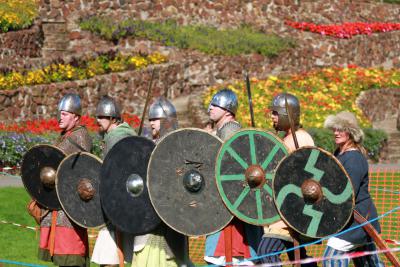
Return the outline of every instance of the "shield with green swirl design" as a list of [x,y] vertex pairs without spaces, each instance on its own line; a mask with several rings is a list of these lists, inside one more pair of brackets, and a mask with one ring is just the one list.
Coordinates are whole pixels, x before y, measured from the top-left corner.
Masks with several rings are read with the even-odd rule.
[[349,221],[352,215],[354,206],[354,193],[351,181],[342,165],[332,154],[317,147],[302,147],[284,158],[278,165],[273,182],[274,201],[282,219],[293,229],[302,235],[313,238],[321,238],[341,231]]
[[264,225],[273,223],[279,220],[280,218],[273,201],[272,182],[275,168],[278,164],[288,153],[287,149],[280,139],[271,133],[255,129],[245,129],[237,132],[224,143],[219,152],[216,165],[216,179],[219,192],[225,204],[232,214],[241,220],[254,225]]

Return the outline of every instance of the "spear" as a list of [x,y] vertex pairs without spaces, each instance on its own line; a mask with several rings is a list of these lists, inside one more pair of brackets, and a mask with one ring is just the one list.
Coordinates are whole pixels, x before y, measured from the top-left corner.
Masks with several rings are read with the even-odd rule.
[[245,77],[245,79],[247,91],[249,105],[251,120],[251,126],[254,127],[255,127],[254,113],[253,108],[251,92],[250,83],[248,72],[246,72]]
[[150,100],[151,96],[152,85],[155,73],[155,68],[153,68],[152,71],[151,78],[148,86],[146,100],[144,108],[142,115],[138,132],[139,137],[140,136],[143,128],[143,125],[145,117],[148,104]]

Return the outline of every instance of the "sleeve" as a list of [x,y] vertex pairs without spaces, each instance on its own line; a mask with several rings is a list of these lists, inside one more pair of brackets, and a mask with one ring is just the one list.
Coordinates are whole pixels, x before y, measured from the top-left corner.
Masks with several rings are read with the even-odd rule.
[[77,130],[77,134],[74,134],[69,137],[80,146],[85,149],[86,152],[91,152],[92,146],[92,139],[86,129],[82,127],[83,128],[78,131]]
[[362,180],[365,175],[366,170],[364,169],[364,165],[360,157],[356,156],[351,156],[342,162],[343,166],[347,172],[352,182],[353,186],[356,196],[357,196],[361,186]]

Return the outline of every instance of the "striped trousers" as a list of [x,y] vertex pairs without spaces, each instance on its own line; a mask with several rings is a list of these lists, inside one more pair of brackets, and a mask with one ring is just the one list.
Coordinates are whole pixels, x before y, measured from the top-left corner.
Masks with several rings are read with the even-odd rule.
[[[370,251],[375,251],[376,247],[374,243],[369,243],[350,251],[343,251],[337,250],[331,247],[327,246],[324,253],[324,258],[339,257],[349,253],[355,252]],[[355,258],[352,259],[355,267],[385,267],[384,263],[382,262],[377,254],[371,254],[373,255],[368,255]],[[322,262],[324,267],[345,267],[349,266],[351,258],[347,257],[342,259],[329,259]]]
[[[257,253],[259,257],[260,256],[271,254],[277,254],[275,255],[268,256],[260,259],[260,263],[281,263],[280,255],[283,250],[293,248],[293,242],[288,241],[276,238],[268,237],[263,237],[259,245]],[[303,259],[308,258],[306,251],[303,246],[300,250],[300,258]],[[289,251],[287,253],[290,260],[293,261],[295,260],[294,251]],[[300,265],[303,267],[316,267],[318,263],[309,263]],[[279,266],[281,265],[276,265]]]

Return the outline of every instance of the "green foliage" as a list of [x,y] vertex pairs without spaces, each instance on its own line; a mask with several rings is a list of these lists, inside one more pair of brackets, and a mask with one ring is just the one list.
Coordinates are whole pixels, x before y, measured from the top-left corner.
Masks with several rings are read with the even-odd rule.
[[335,145],[333,136],[332,131],[327,129],[321,128],[311,128],[306,131],[313,137],[315,145],[328,151],[329,152],[333,153],[335,149]]
[[293,41],[281,38],[275,35],[258,32],[250,27],[244,25],[236,29],[231,29],[219,30],[213,27],[201,25],[185,26],[178,25],[175,21],[156,22],[142,21],[131,19],[127,19],[117,23],[109,17],[99,17],[95,16],[85,20],[80,23],[81,28],[95,33],[109,40],[116,42],[121,39],[129,36],[147,39],[161,43],[166,46],[174,46],[183,49],[194,49],[208,54],[217,55],[236,55],[256,53],[270,57],[277,56],[280,52],[293,46]]
[[[57,138],[58,138],[58,134],[37,135],[29,134],[24,134],[12,132],[0,132],[0,166],[7,166],[11,167],[16,166],[20,166],[22,159],[23,155],[33,146],[39,144],[49,144],[54,143]],[[101,137],[97,134],[91,133],[93,143],[93,147],[91,153],[101,158],[102,145],[102,141]]]
[[0,0],[0,32],[6,32],[14,30],[18,30],[26,28],[32,25],[33,21],[37,17],[38,13],[38,6],[37,1],[33,0],[6,0],[8,1]]
[[[379,130],[370,128],[365,128],[363,129],[365,136],[363,144],[368,153],[368,157],[372,160],[377,161],[379,158],[379,154],[384,144],[387,139],[387,134],[383,130]],[[313,138],[316,146],[320,147],[332,153],[333,153],[336,147],[334,141],[333,135],[331,130],[326,129],[314,128],[307,129]]]
[[100,158],[102,158],[102,154],[103,146],[104,143],[101,136],[98,134],[93,134],[92,137],[92,144],[93,144],[91,153],[99,157]]
[[29,148],[36,144],[40,144],[50,143],[51,138],[31,135],[29,134],[22,134],[11,132],[0,132],[0,166],[19,166],[21,162],[22,156],[24,154],[29,150]]
[[363,129],[365,136],[364,142],[363,144],[366,149],[367,149],[368,155],[371,159],[376,160],[378,160],[380,151],[383,145],[387,140],[388,136],[383,130],[379,130],[368,128],[364,128],[366,129]]
[[400,0],[381,0],[381,2],[390,3],[396,4],[400,4]]

